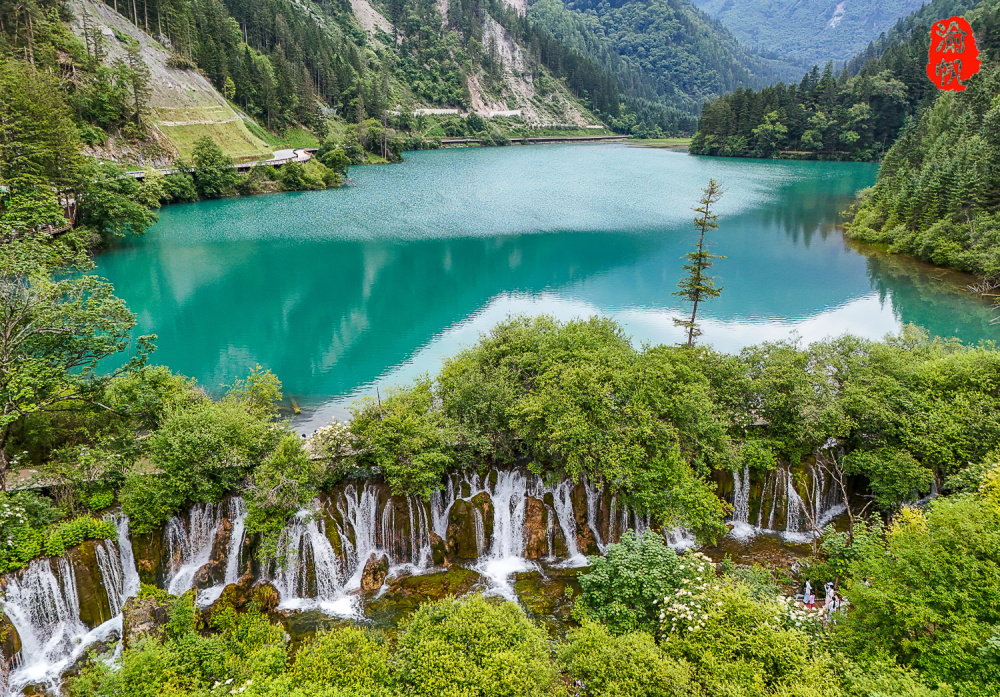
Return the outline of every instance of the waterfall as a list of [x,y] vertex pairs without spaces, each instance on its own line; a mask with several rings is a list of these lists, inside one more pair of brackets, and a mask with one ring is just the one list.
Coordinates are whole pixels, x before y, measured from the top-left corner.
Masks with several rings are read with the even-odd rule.
[[745,466],[742,473],[736,470],[732,472],[734,483],[734,508],[731,522],[733,527],[729,535],[744,542],[753,537],[757,532],[754,527],[749,524],[751,480],[749,467]]
[[450,510],[456,499],[454,483],[451,477],[449,477],[443,495],[440,489],[432,492],[430,500],[430,507],[432,519],[432,525],[434,533],[443,540],[447,537],[448,518]]
[[177,595],[189,590],[192,586],[196,572],[210,561],[214,541],[222,521],[218,507],[208,504],[195,504],[189,513],[187,526],[179,517],[175,516],[168,521],[165,532],[169,555],[170,567],[167,582],[167,592]]
[[567,566],[582,566],[587,564],[586,557],[580,553],[577,542],[577,535],[575,518],[572,506],[572,498],[573,482],[568,479],[563,479],[552,489],[554,508],[556,517],[564,536],[568,554],[568,559],[563,563]]
[[326,536],[324,520],[318,515],[318,507],[300,510],[282,531],[278,544],[278,557],[282,563],[273,565],[271,579],[280,596],[279,608],[293,610],[319,609],[327,613],[342,616],[357,616],[359,612],[356,599],[347,595],[340,577],[341,567],[340,561]]
[[360,492],[354,483],[347,485],[336,505],[344,526],[338,528],[344,555],[345,568],[351,569],[351,574],[344,585],[348,590],[359,589],[364,566],[371,553],[377,550],[375,521],[378,507],[378,491],[371,483],[365,483]]
[[595,541],[601,554],[605,553],[606,546],[600,533],[596,518],[597,505],[603,492],[603,485],[601,490],[597,490],[591,483],[588,478],[584,478],[584,482],[586,495],[587,513],[587,523],[594,535]]
[[473,507],[473,518],[475,530],[477,557],[481,557],[486,549],[485,528],[482,514],[478,507]]
[[510,575],[531,569],[533,565],[524,558],[524,526],[527,491],[527,481],[524,473],[514,470],[496,472],[497,476],[496,484],[490,495],[494,510],[493,538],[488,554],[476,564],[476,568],[490,583],[492,591],[512,600],[517,599],[509,582]]
[[240,576],[240,559],[246,533],[246,506],[243,498],[237,496],[230,500],[229,505],[230,519],[232,523],[229,542],[226,553],[226,568],[222,582],[199,592],[197,602],[200,607],[207,607],[217,600],[227,585],[238,583]]
[[21,663],[9,675],[7,684],[8,694],[19,694],[27,684],[44,684],[50,691],[58,692],[61,682],[60,675],[80,657],[91,644],[121,633],[121,616],[119,615],[90,631],[79,618],[80,609],[75,576],[72,565],[65,556],[56,560],[36,559],[22,572],[8,575],[6,590],[0,604],[17,631],[21,641]]

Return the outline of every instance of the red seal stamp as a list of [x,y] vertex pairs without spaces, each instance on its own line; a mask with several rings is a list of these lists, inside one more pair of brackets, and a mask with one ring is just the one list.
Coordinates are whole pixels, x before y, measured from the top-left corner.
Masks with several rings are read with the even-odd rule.
[[981,64],[972,29],[967,20],[959,15],[933,23],[930,33],[931,40],[927,68],[927,76],[941,90],[965,91],[966,87],[965,82],[979,71]]

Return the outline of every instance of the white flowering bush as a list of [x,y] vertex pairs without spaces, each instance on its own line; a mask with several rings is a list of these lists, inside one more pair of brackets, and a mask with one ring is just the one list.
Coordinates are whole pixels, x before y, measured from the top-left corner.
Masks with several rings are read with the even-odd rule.
[[687,553],[681,561],[675,578],[678,585],[673,591],[666,594],[663,599],[656,601],[660,608],[659,618],[661,635],[677,634],[681,635],[704,630],[713,607],[715,592],[720,587],[720,582],[716,577],[714,565],[709,559],[700,553]]
[[352,454],[355,448],[355,437],[350,431],[347,423],[334,420],[331,423],[318,429],[306,442],[308,453],[313,456],[325,459],[339,459]]

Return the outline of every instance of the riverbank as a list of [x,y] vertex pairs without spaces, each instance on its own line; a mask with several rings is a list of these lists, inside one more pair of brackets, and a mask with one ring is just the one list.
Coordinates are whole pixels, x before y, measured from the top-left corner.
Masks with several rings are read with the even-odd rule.
[[629,137],[628,144],[638,147],[657,148],[687,152],[692,139],[688,137],[665,138],[655,139],[638,139]]

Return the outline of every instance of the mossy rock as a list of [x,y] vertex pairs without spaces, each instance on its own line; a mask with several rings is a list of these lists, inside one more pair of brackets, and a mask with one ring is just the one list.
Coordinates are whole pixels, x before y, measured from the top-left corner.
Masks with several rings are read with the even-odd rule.
[[97,560],[97,546],[104,541],[88,540],[66,552],[65,556],[72,566],[76,581],[76,588],[79,601],[81,621],[89,628],[97,627],[114,616],[103,580]]
[[585,485],[581,482],[574,486],[571,497],[573,513],[576,527],[577,547],[582,554],[589,555],[595,555],[600,553],[593,531],[588,522],[587,495]]
[[571,615],[574,604],[581,591],[577,576],[589,570],[585,567],[569,569],[551,568],[540,571],[532,571],[516,574],[514,578],[514,590],[529,617],[545,626],[552,636],[561,636],[575,624]]
[[5,661],[11,665],[11,659],[19,653],[22,647],[19,635],[14,625],[6,614],[0,614],[0,661]]
[[354,626],[354,622],[341,618],[331,617],[318,610],[289,613],[281,619],[281,623],[291,640],[291,651],[295,651],[319,632],[346,626]]
[[167,556],[167,549],[164,538],[164,528],[160,527],[150,533],[140,534],[134,532],[131,536],[133,554],[141,582],[161,587],[165,585],[169,563]]
[[390,581],[388,589],[380,596],[366,605],[366,615],[378,625],[383,626],[394,625],[417,609],[418,605],[450,596],[461,596],[470,592],[477,586],[482,584],[483,580],[479,573],[469,569],[455,567],[445,572],[403,577]]
[[474,517],[475,508],[471,502],[459,499],[453,505],[449,514],[447,533],[447,548],[453,556],[464,559],[476,559],[479,555]]

